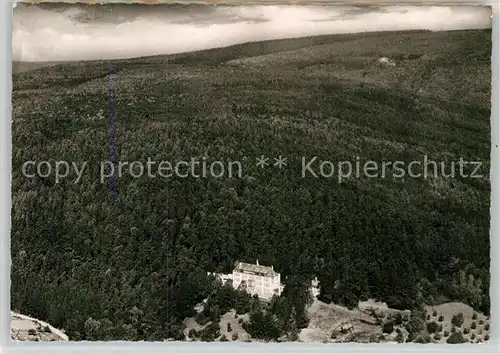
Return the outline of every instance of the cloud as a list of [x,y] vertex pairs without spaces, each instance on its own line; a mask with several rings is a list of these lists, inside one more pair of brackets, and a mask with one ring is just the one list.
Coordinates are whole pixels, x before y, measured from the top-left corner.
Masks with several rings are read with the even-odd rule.
[[14,10],[13,59],[24,61],[55,61],[121,58],[174,53],[224,46],[251,41],[327,34],[372,31],[417,29],[446,30],[491,27],[491,9],[487,7],[447,7],[399,6],[367,8],[358,8],[342,6],[204,6],[200,5],[154,6],[135,7],[131,5],[85,6],[65,5],[56,9],[46,6],[19,6]]

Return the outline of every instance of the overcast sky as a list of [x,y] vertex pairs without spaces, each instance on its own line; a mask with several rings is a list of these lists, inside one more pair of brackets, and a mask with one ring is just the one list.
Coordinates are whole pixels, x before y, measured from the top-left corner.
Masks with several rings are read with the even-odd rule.
[[13,60],[30,61],[51,61],[123,58],[160,54],[166,54],[224,46],[251,41],[302,36],[370,31],[416,29],[447,30],[491,27],[491,9],[487,7],[457,7],[392,6],[388,7],[302,6],[298,5],[264,6],[165,5],[148,6],[144,5],[79,5],[57,4],[32,5],[18,4],[14,9],[13,48]]

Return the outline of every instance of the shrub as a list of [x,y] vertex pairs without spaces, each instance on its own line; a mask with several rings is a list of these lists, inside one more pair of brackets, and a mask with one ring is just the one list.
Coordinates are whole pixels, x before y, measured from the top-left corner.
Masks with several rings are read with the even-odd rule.
[[28,330],[28,334],[31,335],[36,335],[36,330],[31,328],[29,329]]
[[455,333],[456,331],[456,327],[452,327],[451,329],[451,333]]
[[228,341],[227,337],[223,334],[220,338],[221,343],[222,342],[224,342]]
[[198,324],[202,326],[206,324],[211,320],[207,317],[201,312],[195,316],[195,320]]
[[44,331],[42,332],[48,333],[52,332],[51,331],[49,327],[50,326],[44,326],[42,330]]
[[485,330],[488,331],[489,331],[490,327],[489,323],[487,323],[484,327]]
[[411,342],[415,340],[419,334],[419,333],[425,329],[425,324],[423,319],[422,319],[418,316],[412,314],[409,319],[409,321],[405,324],[405,328],[408,332],[408,335],[407,342]]
[[219,322],[221,317],[221,311],[219,306],[218,305],[214,305],[216,306],[211,307],[208,315],[209,319],[209,321],[215,322]]
[[422,344],[426,344],[430,342],[431,341],[431,337],[427,334],[422,334],[424,335],[420,335],[417,339],[416,342]]
[[432,315],[433,317],[437,316],[437,311],[435,310],[433,310]]
[[451,344],[458,344],[467,342],[467,341],[463,336],[462,334],[458,332],[454,332],[448,338],[446,342],[446,343]]
[[463,334],[468,334],[470,332],[469,328],[464,328],[463,330]]
[[443,322],[444,320],[444,316],[440,315],[438,320],[439,322]]
[[471,335],[471,339],[473,340],[477,337],[476,336],[473,332]]
[[441,339],[441,335],[438,333],[434,335],[434,339],[436,340],[440,340]]
[[188,337],[191,338],[197,338],[198,336],[198,331],[195,329],[191,329],[188,333]]
[[488,341],[490,338],[488,334],[486,334],[484,338],[485,341]]
[[227,323],[227,332],[231,332],[232,330],[231,324],[229,323]]
[[476,329],[476,322],[472,322],[471,325],[471,327],[469,327],[473,330]]
[[463,313],[459,313],[456,315],[454,315],[451,321],[452,324],[457,327],[461,327],[462,326],[464,322],[464,318]]
[[430,316],[429,314],[426,316],[426,320],[430,320]]
[[481,320],[479,320],[479,324],[482,325],[484,324],[484,322],[481,318]]
[[235,341],[238,339],[238,334],[237,333],[233,333],[232,336],[232,340]]
[[432,334],[433,333],[439,332],[439,325],[434,321],[428,323],[427,324],[426,328],[428,333]]
[[474,313],[472,317],[473,320],[476,320],[477,318],[477,313]]
[[239,324],[242,324],[244,322],[243,318],[240,318],[238,321]]
[[401,325],[403,323],[403,319],[401,314],[399,313],[394,316],[394,323],[397,325]]
[[[292,331],[292,332],[288,334],[288,336],[289,340],[293,341],[297,341],[299,339],[298,334],[296,331]],[[278,338],[278,341],[280,341],[282,340]]]
[[445,331],[443,335],[444,337],[448,337],[449,336],[449,332],[447,331]]
[[201,331],[201,335],[200,338],[204,341],[214,341],[219,335],[220,326],[218,322],[213,322],[210,324]]
[[398,333],[395,339],[398,343],[402,343],[404,342],[404,338],[401,332],[399,333]]
[[389,322],[385,322],[383,326],[383,333],[392,333],[394,329],[394,323],[391,321],[387,321]]

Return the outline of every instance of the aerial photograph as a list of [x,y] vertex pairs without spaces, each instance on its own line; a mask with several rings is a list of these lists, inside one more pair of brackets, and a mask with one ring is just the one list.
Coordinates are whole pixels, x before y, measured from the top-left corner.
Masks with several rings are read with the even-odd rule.
[[487,343],[490,338],[490,196],[492,8],[485,6],[398,6],[193,4],[181,2],[168,4],[74,3],[41,2],[16,4],[13,9],[12,52],[12,117],[11,338],[15,341],[106,341],[298,343]]

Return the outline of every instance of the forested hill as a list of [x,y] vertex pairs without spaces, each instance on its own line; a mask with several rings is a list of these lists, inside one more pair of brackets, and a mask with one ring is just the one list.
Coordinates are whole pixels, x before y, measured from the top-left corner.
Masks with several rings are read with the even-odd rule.
[[[316,274],[321,282],[321,300],[354,307],[359,299],[376,298],[396,308],[410,308],[450,300],[463,301],[479,311],[489,313],[489,224],[490,82],[491,30],[472,31],[360,34],[280,41],[278,52],[272,42],[170,56],[114,61],[112,83],[115,112],[115,148],[117,161],[172,161],[197,159],[243,161],[243,178],[134,178],[128,174],[115,179],[116,201],[111,197],[109,180],[99,180],[99,163],[110,157],[110,65],[106,61],[63,64],[21,72],[13,75],[13,113],[12,308],[65,329],[71,339],[157,339],[178,336],[183,319],[192,315],[192,307],[212,291],[206,271],[230,271],[236,260],[272,265],[286,279],[285,296],[294,304],[294,315],[303,316],[297,291]],[[435,161],[483,161],[482,178],[396,178],[390,168],[385,178],[349,178],[339,184],[336,178],[300,177],[301,157],[338,161],[421,161],[425,155]],[[57,185],[54,178],[23,178],[22,163],[31,160],[88,162],[87,170],[78,184],[70,176]],[[286,169],[256,167],[255,161],[262,155],[271,158],[288,157]],[[379,63],[382,56],[394,61],[395,66]]]

